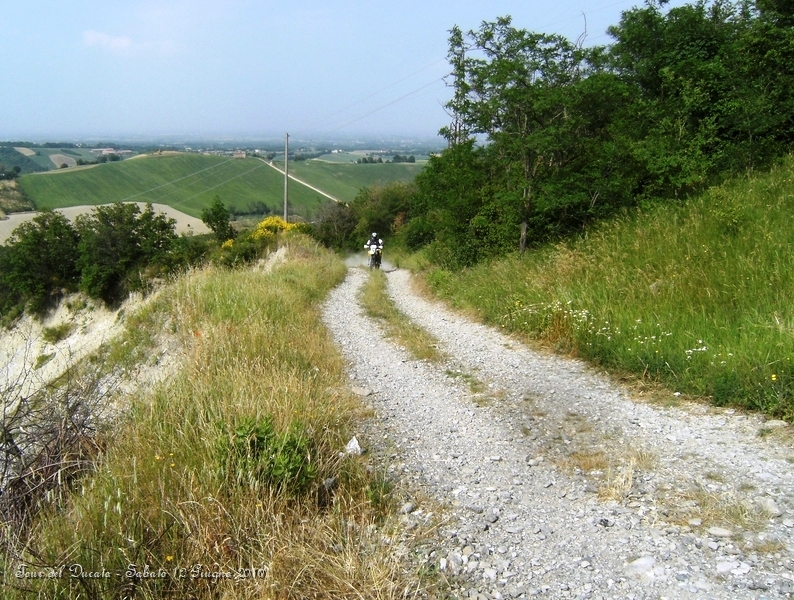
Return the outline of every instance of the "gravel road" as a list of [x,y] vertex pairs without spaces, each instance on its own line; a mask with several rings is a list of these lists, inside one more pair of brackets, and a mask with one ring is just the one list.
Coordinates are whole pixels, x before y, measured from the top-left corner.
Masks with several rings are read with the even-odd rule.
[[384,338],[378,325],[364,315],[356,297],[369,272],[351,267],[345,282],[331,293],[325,305],[325,320],[349,364],[350,383],[373,405],[376,416],[364,439],[373,451],[385,454],[394,477],[409,484],[417,497],[402,507],[408,527],[442,505],[444,522],[429,560],[449,577],[460,598],[711,598],[728,599],[792,597],[794,588],[794,455],[785,423],[700,405],[658,406],[637,401],[625,390],[580,362],[531,350],[495,329],[477,324],[413,293],[410,274],[400,269],[388,274],[389,292],[399,309],[437,338],[450,360],[441,365],[411,359],[405,351]]

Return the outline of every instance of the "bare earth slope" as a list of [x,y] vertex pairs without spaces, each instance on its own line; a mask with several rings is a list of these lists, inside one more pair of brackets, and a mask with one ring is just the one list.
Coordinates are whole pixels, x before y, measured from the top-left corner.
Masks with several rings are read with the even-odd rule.
[[[345,282],[331,294],[325,306],[326,322],[350,363],[350,375],[356,385],[370,389],[377,419],[370,444],[377,450],[393,453],[391,470],[446,507],[433,564],[448,575],[456,575],[460,596],[488,598],[764,598],[790,597],[794,588],[794,452],[787,443],[786,425],[757,417],[693,406],[661,408],[633,401],[628,393],[577,361],[535,353],[494,329],[471,322],[412,293],[409,274],[400,270],[389,275],[390,293],[401,310],[438,338],[443,350],[452,357],[449,365],[435,365],[410,359],[404,351],[381,338],[378,326],[364,315],[355,296],[368,273],[352,268]],[[430,509],[418,503],[404,507],[408,519],[418,519]]]

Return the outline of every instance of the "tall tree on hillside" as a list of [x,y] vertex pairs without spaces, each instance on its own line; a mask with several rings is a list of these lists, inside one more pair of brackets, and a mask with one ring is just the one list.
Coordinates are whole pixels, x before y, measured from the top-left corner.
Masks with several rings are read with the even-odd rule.
[[442,131],[452,146],[459,146],[479,136],[488,138],[481,151],[489,173],[489,189],[477,195],[480,205],[470,223],[469,237],[487,255],[517,247],[520,225],[528,226],[537,235],[547,235],[549,230],[564,229],[587,218],[598,206],[625,203],[626,192],[614,198],[621,188],[608,184],[605,174],[616,175],[617,167],[629,164],[615,159],[621,144],[613,143],[610,129],[614,114],[624,105],[625,87],[617,77],[605,71],[605,54],[603,48],[584,48],[560,36],[535,33],[514,28],[508,16],[464,34],[455,27],[450,36],[451,83],[454,96],[447,106],[454,119],[453,124]]
[[235,238],[234,231],[230,224],[230,212],[223,203],[217,194],[213,199],[211,206],[202,210],[201,217],[202,221],[213,231],[218,241],[221,242]]
[[43,310],[64,291],[74,290],[78,279],[77,261],[78,234],[67,218],[60,213],[52,211],[44,211],[32,220],[21,224],[14,230],[7,243],[8,249],[5,259],[3,281],[17,302],[26,302],[35,313]]

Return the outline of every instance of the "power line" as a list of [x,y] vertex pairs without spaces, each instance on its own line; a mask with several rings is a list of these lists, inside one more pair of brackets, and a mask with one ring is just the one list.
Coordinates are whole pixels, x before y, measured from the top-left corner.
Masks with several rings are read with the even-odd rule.
[[376,96],[382,92],[434,66],[440,62],[445,61],[445,58],[440,58],[433,62],[410,74],[390,84],[383,87],[369,95],[361,99],[351,103],[344,107],[317,120],[306,125],[304,129],[308,129],[316,125],[321,122],[326,121],[332,117],[368,100]]
[[129,201],[133,198],[146,194],[166,186],[171,185],[177,182],[188,178],[199,173],[212,169],[231,161],[232,159],[227,160],[199,170],[182,177],[176,179],[170,182],[165,183],[150,189],[133,195],[118,201],[119,202],[125,202]]
[[388,103],[378,107],[369,112],[366,113],[339,126],[327,132],[328,133],[332,133],[349,125],[365,118],[375,113],[421,91],[439,82],[443,82],[443,78],[439,78],[396,99]]

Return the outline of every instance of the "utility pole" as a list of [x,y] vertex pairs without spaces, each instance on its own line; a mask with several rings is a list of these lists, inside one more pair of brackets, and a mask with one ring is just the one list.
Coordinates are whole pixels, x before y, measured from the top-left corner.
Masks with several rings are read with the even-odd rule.
[[284,175],[284,221],[287,222],[288,216],[288,162],[289,142],[288,144],[289,134],[285,132],[285,152]]

